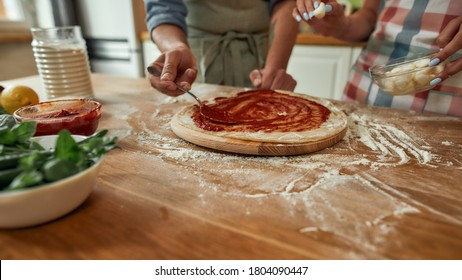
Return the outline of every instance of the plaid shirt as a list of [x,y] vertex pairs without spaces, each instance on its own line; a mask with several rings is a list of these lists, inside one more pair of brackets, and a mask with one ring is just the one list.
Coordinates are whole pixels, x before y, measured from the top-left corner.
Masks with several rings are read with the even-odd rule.
[[382,64],[391,59],[440,49],[435,41],[441,30],[446,26],[449,21],[462,15],[462,0],[382,0],[379,7],[377,24],[369,39],[368,43],[361,53],[350,74],[349,81],[344,90],[344,95],[347,101],[353,101],[372,105],[390,107],[409,110],[433,112],[462,117],[462,71],[430,90],[413,95],[397,96],[392,96],[380,90],[376,84],[372,81],[368,71],[369,67],[375,64]]

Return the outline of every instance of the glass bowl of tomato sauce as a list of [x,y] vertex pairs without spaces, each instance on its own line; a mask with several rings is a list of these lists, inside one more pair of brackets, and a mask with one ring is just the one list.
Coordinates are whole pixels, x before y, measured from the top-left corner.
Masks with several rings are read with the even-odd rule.
[[69,99],[65,100],[58,100],[43,102],[33,105],[26,106],[19,109],[14,112],[14,117],[17,122],[35,121],[37,125],[35,136],[50,135],[54,135],[65,129],[69,130],[71,134],[78,135],[83,135],[87,136],[92,134],[97,130],[101,113],[101,104],[95,100],[87,99]]

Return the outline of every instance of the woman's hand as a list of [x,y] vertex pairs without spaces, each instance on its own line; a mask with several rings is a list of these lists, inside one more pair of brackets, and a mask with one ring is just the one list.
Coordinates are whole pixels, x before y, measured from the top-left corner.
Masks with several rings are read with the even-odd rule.
[[[292,12],[292,16],[298,21],[304,20],[308,23],[319,33],[325,36],[331,36],[341,40],[353,42],[359,42],[367,40],[367,39],[373,30],[377,21],[377,11],[380,4],[380,0],[365,0],[361,8],[353,14],[345,17],[343,6],[335,1],[329,1],[325,0],[321,1],[311,0],[296,0],[296,7]],[[315,16],[314,10],[319,6],[321,2],[325,3],[325,15],[322,19]]]
[[256,69],[251,72],[249,76],[252,83],[256,88],[272,89],[276,89],[292,91],[294,90],[297,83],[290,74],[287,73],[285,69],[268,69]]
[[[451,56],[458,51],[462,50],[462,15],[461,17],[456,18],[449,22],[445,28],[441,32],[436,41],[437,43],[442,49],[440,52],[435,55],[429,65],[436,65],[440,62],[445,60]],[[448,63],[443,71],[432,82],[436,84],[458,73],[462,70],[462,56],[457,59]]]
[[[326,36],[340,37],[345,30],[348,26],[348,19],[344,14],[344,10],[343,6],[335,1],[331,1],[305,0],[296,0],[296,8],[293,10],[292,15],[299,23],[302,19],[307,22],[319,33]],[[325,3],[325,16],[321,18],[316,18],[316,12],[314,12],[319,6],[322,2]]]

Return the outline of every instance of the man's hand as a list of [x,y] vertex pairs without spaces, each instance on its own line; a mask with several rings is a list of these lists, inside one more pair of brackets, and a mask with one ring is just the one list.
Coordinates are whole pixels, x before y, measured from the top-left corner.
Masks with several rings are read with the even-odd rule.
[[283,69],[256,69],[251,72],[249,76],[252,83],[256,88],[275,89],[285,90],[292,91],[294,90],[297,83],[290,74],[289,74]]
[[169,50],[163,53],[156,61],[151,64],[151,66],[157,69],[161,74],[160,78],[154,76],[148,73],[147,74],[148,77],[152,86],[162,92],[170,96],[178,96],[184,93],[184,92],[177,89],[175,83],[176,83],[189,90],[192,84],[195,80],[197,76],[197,69],[194,56],[189,48],[176,48],[178,49]]

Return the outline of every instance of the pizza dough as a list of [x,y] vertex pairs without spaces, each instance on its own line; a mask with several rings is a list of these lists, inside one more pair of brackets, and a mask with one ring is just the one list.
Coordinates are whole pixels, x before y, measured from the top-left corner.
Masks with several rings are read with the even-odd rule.
[[[252,125],[257,124],[257,126],[249,129],[249,123],[227,124],[220,124],[212,123],[215,127],[208,127],[202,128],[197,125],[198,105],[193,105],[187,106],[173,116],[173,122],[187,129],[214,136],[243,140],[260,142],[293,144],[313,142],[325,139],[340,133],[346,129],[347,125],[347,120],[344,114],[339,110],[329,101],[301,94],[283,91],[272,91],[273,95],[269,96],[266,100],[270,100],[272,113],[260,111],[268,109],[267,104],[258,109],[258,104],[249,105],[254,110],[253,113],[257,121],[251,123]],[[229,99],[242,97],[242,94],[259,94],[259,90],[256,90],[239,93],[225,98],[218,98],[208,101],[209,106],[217,106],[225,99]],[[271,115],[276,118],[279,115],[284,117],[274,123],[270,123],[270,128],[276,126],[276,130],[258,126],[262,121],[269,117],[271,120]],[[320,123],[317,127],[310,124],[310,118]],[[285,126],[283,122],[289,123],[300,122],[293,126]],[[289,100],[295,101],[290,106],[286,106]],[[232,114],[234,112],[239,109],[233,108],[229,110]],[[240,110],[244,105],[237,103]],[[267,90],[265,94],[270,94]],[[223,125],[226,129],[221,129]],[[261,89],[261,93],[265,92]],[[326,115],[323,120],[323,115]]]

